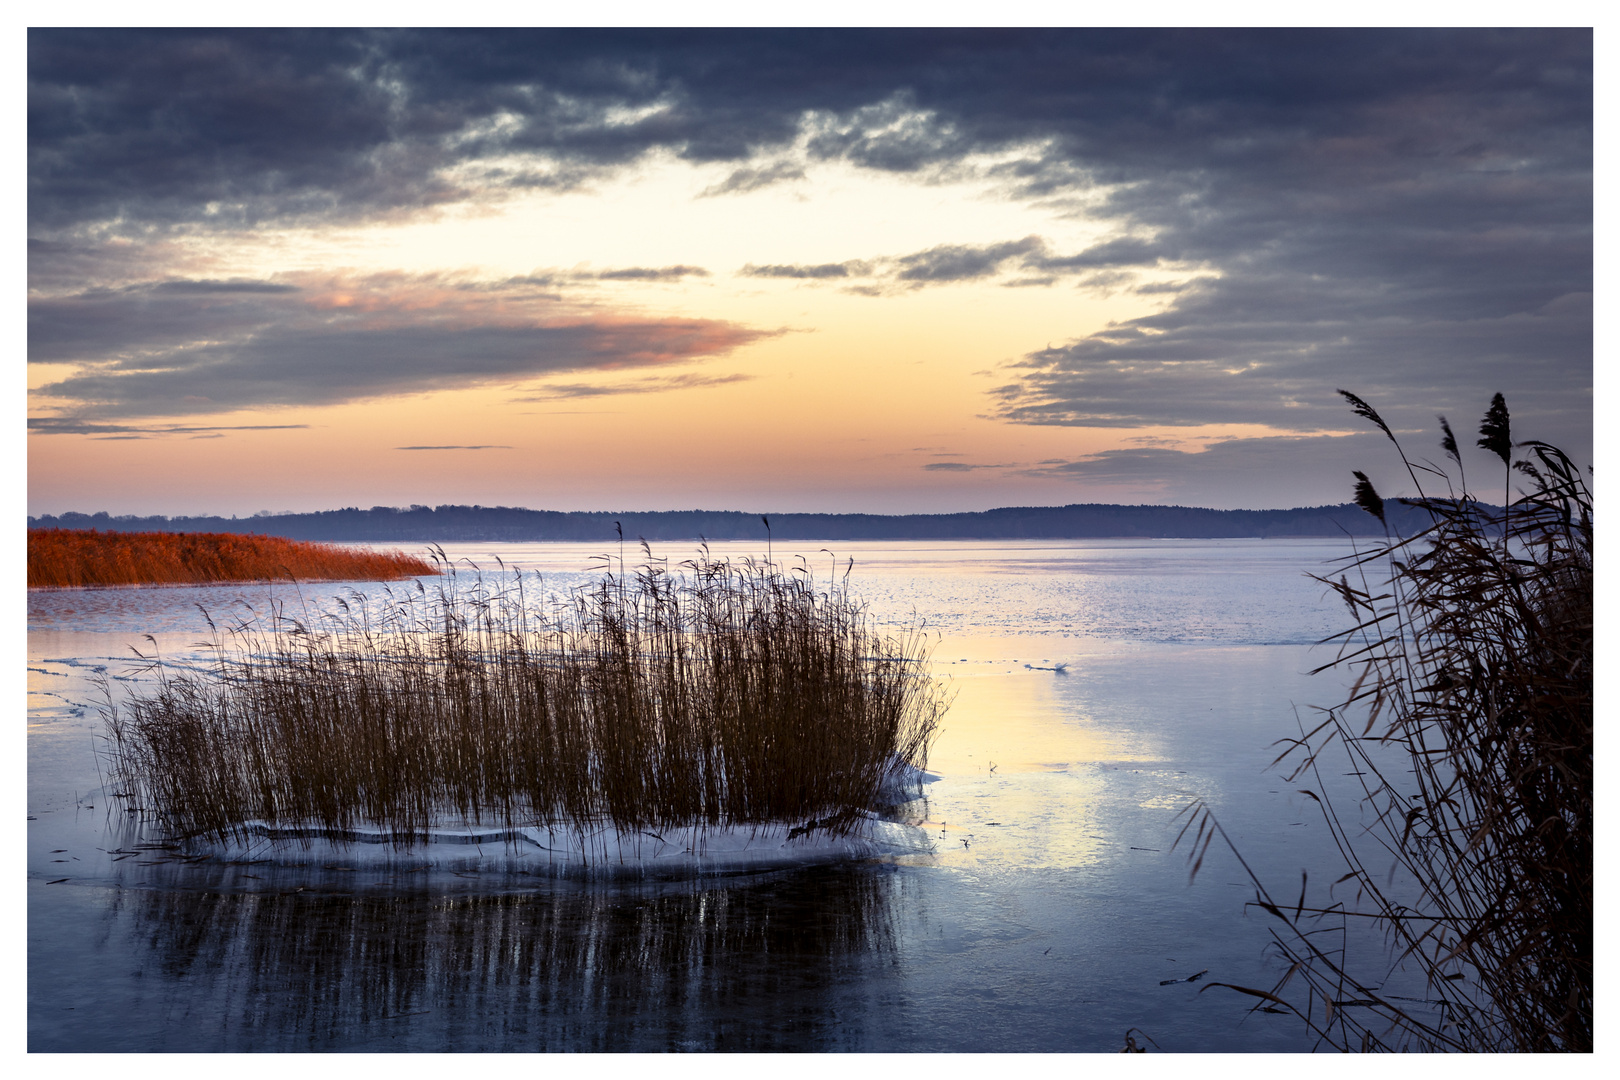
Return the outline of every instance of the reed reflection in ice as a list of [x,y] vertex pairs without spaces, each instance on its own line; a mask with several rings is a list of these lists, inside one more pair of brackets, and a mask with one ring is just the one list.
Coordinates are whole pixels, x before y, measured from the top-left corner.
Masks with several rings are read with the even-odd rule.
[[138,958],[198,1015],[186,1050],[357,1048],[616,1051],[837,1049],[859,1031],[831,1020],[822,998],[835,984],[897,964],[894,921],[901,882],[891,867],[822,867],[750,879],[605,889],[556,882],[522,893],[366,891],[366,885],[283,889],[271,867],[254,891],[125,889],[106,914],[106,932],[138,942]]

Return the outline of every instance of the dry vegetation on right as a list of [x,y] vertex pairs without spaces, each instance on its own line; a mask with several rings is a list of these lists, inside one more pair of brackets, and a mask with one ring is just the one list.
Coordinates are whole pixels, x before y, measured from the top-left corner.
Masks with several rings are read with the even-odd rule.
[[[1593,1049],[1593,509],[1590,488],[1565,453],[1541,441],[1512,442],[1507,405],[1498,393],[1481,423],[1478,445],[1502,460],[1506,513],[1491,510],[1467,488],[1455,437],[1443,417],[1441,445],[1457,474],[1408,457],[1375,409],[1343,390],[1356,414],[1374,423],[1397,446],[1430,527],[1349,558],[1342,574],[1322,579],[1346,604],[1355,625],[1337,637],[1339,656],[1328,666],[1354,676],[1350,694],[1278,757],[1321,808],[1346,867],[1324,899],[1277,900],[1250,871],[1286,971],[1271,989],[1230,987],[1258,999],[1257,1009],[1295,1013],[1328,1046],[1346,1050],[1589,1051]],[[1386,935],[1387,963],[1346,950],[1346,926],[1369,921]],[[1195,874],[1212,839],[1226,835],[1206,806],[1194,805],[1189,825]],[[1422,974],[1421,997],[1384,990],[1385,976],[1401,965]],[[1356,502],[1382,522],[1384,503],[1364,474],[1357,473]],[[1356,778],[1355,807],[1329,794],[1343,775]],[[1515,474],[1529,489],[1511,499]]]

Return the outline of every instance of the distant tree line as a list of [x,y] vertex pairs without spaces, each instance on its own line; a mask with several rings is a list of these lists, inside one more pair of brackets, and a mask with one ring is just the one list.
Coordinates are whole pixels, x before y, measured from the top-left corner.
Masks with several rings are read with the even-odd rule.
[[[246,518],[141,516],[69,513],[28,518],[28,528],[97,529],[107,531],[232,532],[321,541],[436,542],[499,541],[616,541],[618,524],[625,538],[653,541],[764,540],[767,531],[759,514],[738,511],[566,512],[472,505],[411,506],[405,509],[380,506],[303,513],[261,514]],[[979,512],[899,515],[786,513],[768,515],[773,539],[842,541],[959,539],[993,540],[1107,538],[1258,538],[1384,534],[1384,525],[1352,502],[1339,505],[1275,510],[1218,510],[1192,507],[1079,504],[1057,507],[1008,507]],[[1429,523],[1427,515],[1393,499],[1384,505],[1391,532],[1408,536]]]

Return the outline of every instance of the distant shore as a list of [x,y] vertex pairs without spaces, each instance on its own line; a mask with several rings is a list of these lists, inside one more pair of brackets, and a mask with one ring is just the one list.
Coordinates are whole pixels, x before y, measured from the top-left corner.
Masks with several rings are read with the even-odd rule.
[[[28,527],[123,532],[163,531],[254,534],[310,541],[359,541],[409,543],[513,541],[600,541],[619,538],[655,541],[765,540],[768,532],[760,513],[738,511],[570,512],[465,505],[415,506],[406,508],[378,507],[253,516],[245,518],[209,516],[179,517],[69,513],[28,518]],[[1194,507],[1079,504],[1056,507],[1011,507],[964,513],[896,515],[787,513],[767,514],[771,539],[801,541],[1078,539],[1121,538],[1200,539],[1383,535],[1383,525],[1352,502],[1338,505],[1270,510],[1220,510]],[[1387,504],[1390,529],[1405,536],[1427,524],[1428,518],[1393,499]]]

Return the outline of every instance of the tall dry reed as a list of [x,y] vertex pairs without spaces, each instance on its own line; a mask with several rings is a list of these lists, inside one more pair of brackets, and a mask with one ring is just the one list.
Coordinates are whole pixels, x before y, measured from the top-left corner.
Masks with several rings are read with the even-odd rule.
[[[1497,514],[1467,490],[1455,436],[1443,417],[1441,446],[1457,468],[1455,487],[1444,469],[1409,458],[1375,409],[1343,390],[1354,410],[1389,436],[1419,493],[1430,527],[1352,557],[1338,579],[1320,578],[1348,605],[1355,625],[1335,638],[1340,653],[1329,666],[1354,675],[1349,695],[1278,758],[1308,783],[1347,866],[1326,900],[1277,902],[1252,873],[1260,907],[1274,917],[1273,940],[1289,967],[1271,991],[1238,987],[1266,1009],[1295,1012],[1328,1044],[1342,1049],[1589,1051],[1593,1048],[1593,524],[1591,491],[1565,453],[1540,441],[1511,442],[1507,405],[1498,393],[1482,423],[1478,445],[1502,459],[1506,491],[1517,473],[1529,488]],[[1344,951],[1346,923],[1368,920],[1385,931],[1396,965],[1415,965],[1427,987],[1420,1001],[1384,991],[1380,970]],[[1194,869],[1221,828],[1205,806],[1192,811]],[[1357,473],[1356,502],[1383,521],[1384,504],[1365,475]],[[1329,793],[1343,766],[1359,785],[1353,809]]]
[[546,602],[538,578],[446,575],[431,592],[422,584],[369,601],[357,596],[316,621],[279,615],[270,627],[246,620],[217,634],[217,666],[208,673],[162,672],[149,688],[103,708],[114,774],[122,786],[179,834],[224,839],[241,835],[244,821],[317,824],[328,830],[381,826],[402,846],[447,819],[506,826],[553,825],[638,831],[683,826],[810,822],[835,834],[847,831],[904,764],[922,768],[944,704],[926,669],[926,642],[920,630],[885,638],[839,580],[819,589],[802,567],[787,573],[768,563],[718,561],[705,553],[672,573],[655,563]]
[[397,552],[375,552],[269,536],[215,533],[101,532],[96,530],[29,529],[27,587],[72,587],[153,584],[200,584],[294,578],[302,580],[394,580],[437,572],[423,560]]

